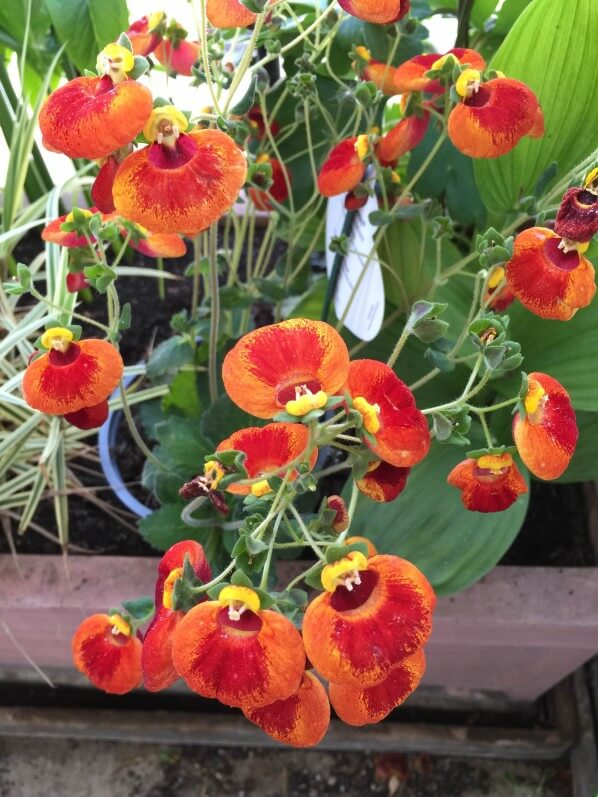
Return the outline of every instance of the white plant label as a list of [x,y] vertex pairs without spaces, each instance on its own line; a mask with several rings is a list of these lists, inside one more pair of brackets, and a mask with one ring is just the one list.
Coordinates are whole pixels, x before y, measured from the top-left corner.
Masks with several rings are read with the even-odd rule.
[[[364,341],[369,341],[375,338],[381,328],[384,319],[385,297],[381,266],[377,254],[370,255],[373,246],[376,227],[369,222],[369,214],[379,209],[377,197],[369,197],[367,204],[357,212],[348,243],[349,252],[344,258],[336,288],[334,302],[336,317],[357,337]],[[326,237],[326,262],[328,277],[330,278],[336,254],[330,251],[329,246],[331,239],[341,235],[345,218],[347,212],[344,205],[345,195],[329,198],[327,210]]]

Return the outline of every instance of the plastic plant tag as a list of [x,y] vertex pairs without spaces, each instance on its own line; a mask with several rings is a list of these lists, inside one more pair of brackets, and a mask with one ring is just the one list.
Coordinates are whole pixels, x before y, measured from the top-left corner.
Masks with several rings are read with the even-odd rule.
[[[348,237],[348,254],[345,255],[336,287],[334,299],[335,313],[349,331],[362,340],[367,341],[374,339],[380,330],[383,322],[385,305],[384,285],[380,263],[375,253],[370,257],[377,228],[370,223],[369,214],[378,209],[378,201],[376,197],[370,197],[367,202],[356,214],[352,229]],[[330,250],[330,243],[333,238],[341,235],[347,212],[344,205],[345,195],[329,198],[327,212],[326,237],[326,265],[329,278],[332,272],[336,253]]]

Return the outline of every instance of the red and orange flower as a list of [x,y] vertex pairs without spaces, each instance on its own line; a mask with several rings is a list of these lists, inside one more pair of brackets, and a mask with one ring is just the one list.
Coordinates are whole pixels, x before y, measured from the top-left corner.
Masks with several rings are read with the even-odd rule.
[[569,241],[581,243],[589,242],[598,231],[598,168],[594,168],[586,177],[583,187],[573,187],[568,189],[563,196],[554,227],[556,233]]
[[[260,479],[252,484],[244,484],[232,483],[226,488],[228,492],[239,495],[252,494],[259,497],[272,491],[267,478],[277,475],[283,476],[291,463],[301,458],[302,454],[307,454],[310,437],[309,428],[297,423],[272,423],[262,427],[250,427],[237,431],[220,443],[217,448],[218,452],[232,450],[242,451],[247,455],[244,464],[249,479]],[[318,451],[314,448],[309,457],[309,468],[313,468],[317,459]],[[213,469],[213,462],[206,464],[206,471]],[[292,478],[296,477],[297,471],[293,469]]]
[[173,591],[176,581],[182,576],[185,558],[188,557],[197,578],[206,583],[211,580],[212,574],[202,546],[194,541],[188,540],[174,544],[163,556],[158,567],[158,575],[155,591],[155,614],[144,636],[141,659],[144,687],[150,691],[158,691],[166,688],[176,681],[179,677],[173,666],[172,659],[172,637],[174,630],[184,615],[182,611],[174,611],[173,606]]
[[365,160],[370,152],[369,136],[364,134],[359,136],[346,139],[337,144],[330,152],[320,170],[318,177],[318,190],[324,197],[330,197],[351,191],[356,188],[363,179],[366,172]]
[[453,48],[443,55],[435,53],[418,55],[406,61],[397,67],[394,73],[395,93],[405,93],[416,91],[437,94],[444,92],[445,88],[439,80],[426,77],[427,72],[440,67],[451,54],[462,65],[467,65],[482,72],[486,66],[484,58],[474,50],[463,48]]
[[[266,211],[274,210],[273,201],[278,204],[282,204],[288,199],[289,193],[288,187],[291,181],[291,175],[285,165],[275,158],[271,158],[266,154],[258,156],[256,163],[269,163],[272,171],[271,175],[272,183],[268,188],[263,190],[252,187],[248,188],[248,194],[251,200],[258,209]],[[254,181],[258,182],[259,173]]]
[[594,267],[580,252],[588,246],[581,244],[577,247],[547,228],[535,227],[523,231],[515,238],[513,255],[505,268],[508,286],[525,307],[538,316],[549,319],[568,320],[580,309],[590,304],[596,292]]
[[260,708],[243,709],[245,717],[277,741],[299,748],[316,746],[323,738],[328,730],[330,718],[330,706],[325,688],[312,672],[306,671],[297,690],[289,697]]
[[410,469],[409,467],[398,467],[383,461],[375,461],[370,464],[370,469],[360,478],[356,480],[356,485],[360,492],[377,502],[387,502],[394,501],[405,489]]
[[[388,365],[374,360],[354,360],[350,364],[346,388],[352,399],[352,408],[360,413],[363,419],[364,441],[378,457],[396,468],[407,469],[419,462],[427,455],[430,445],[430,434],[425,416],[418,410],[413,394]],[[397,486],[407,474],[387,473],[382,472],[381,476],[388,479]]]
[[452,470],[447,478],[449,484],[461,490],[461,500],[467,510],[485,513],[497,512],[506,510],[517,500],[518,496],[528,492],[527,483],[509,453],[495,454],[488,453],[476,458],[469,458],[461,462]]
[[172,655],[175,669],[185,680],[190,688],[207,698],[215,698],[226,705],[241,707],[245,710],[260,708],[290,697],[299,689],[305,669],[305,653],[300,635],[292,622],[277,612],[261,609],[259,594],[247,587],[229,585],[221,590],[218,599],[197,605],[187,613],[177,626],[173,634]]
[[202,130],[185,133],[188,125],[186,117],[173,106],[162,106],[155,109],[144,129],[145,137],[154,143],[129,155],[120,166],[113,185],[114,204],[119,214],[157,233],[182,233],[192,235],[208,227],[232,207],[245,181],[247,168],[245,157],[230,137],[218,130]]
[[[52,221],[43,228],[41,235],[42,240],[69,248],[76,248],[88,246],[89,242],[85,236],[80,234],[75,231],[67,231],[62,229],[63,224],[74,221],[74,214],[72,211]],[[81,214],[85,216],[90,217],[97,212],[97,208],[93,207],[89,209],[78,209]],[[90,237],[91,244],[95,240]]]
[[339,4],[347,13],[364,21],[376,24],[388,24],[396,22],[403,18],[410,11],[410,0],[339,0]]
[[206,7],[206,15],[209,22],[213,27],[223,29],[248,27],[254,24],[257,19],[257,14],[251,11],[239,0],[207,0]]
[[[22,389],[25,400],[31,407],[47,414],[64,416],[67,421],[81,428],[91,428],[104,422],[108,413],[107,399],[122,378],[124,366],[121,356],[114,346],[106,341],[97,339],[74,340],[73,332],[66,328],[54,327],[49,329],[42,335],[41,343],[48,351],[30,362],[24,374]],[[85,425],[99,418],[104,418],[99,424]]]
[[325,566],[322,572],[322,581],[325,591],[310,603],[305,613],[303,624],[303,637],[307,656],[316,669],[332,683],[355,685],[362,689],[377,684],[386,679],[395,665],[416,651],[425,644],[431,632],[432,614],[436,600],[433,590],[427,579],[414,565],[396,556],[378,555],[369,559],[355,550],[336,563]]
[[108,693],[115,694],[125,694],[141,684],[142,677],[141,668],[141,642],[132,632],[130,624],[120,615],[95,614],[85,619],[76,630],[72,640],[72,653],[75,667],[97,687]]
[[398,93],[395,85],[394,78],[395,69],[392,65],[373,59],[370,51],[364,46],[355,47],[355,52],[359,60],[354,63],[353,66],[359,76],[364,80],[373,82],[378,89],[386,95],[391,96]]
[[329,686],[330,701],[339,718],[348,725],[359,726],[380,722],[393,710],[403,704],[418,686],[425,672],[426,662],[424,651],[420,648],[413,654],[402,659],[393,666],[386,677],[380,683],[362,688],[352,684],[339,684],[331,682]]
[[426,134],[429,122],[429,114],[425,111],[422,116],[414,115],[401,119],[390,131],[381,137],[376,146],[376,155],[382,166],[395,166],[402,156],[416,147],[422,141]]
[[112,190],[115,177],[122,159],[118,158],[114,155],[109,155],[101,164],[97,175],[91,189],[91,196],[95,206],[100,212],[108,214],[114,212],[115,208],[113,199]]
[[327,323],[305,319],[290,319],[280,323],[259,328],[242,337],[224,359],[222,375],[226,391],[232,400],[242,409],[258,418],[271,418],[285,410],[290,414],[299,417],[324,406],[328,398],[336,394],[346,382],[349,368],[349,354],[345,343],[337,331]]
[[517,80],[501,77],[482,83],[481,72],[475,69],[465,69],[456,81],[455,89],[463,99],[450,113],[448,123],[448,134],[455,147],[466,155],[473,158],[495,158],[505,154],[514,148],[523,136],[540,137],[544,134],[543,114],[536,96],[530,88]]
[[508,308],[512,304],[515,299],[515,295],[509,286],[506,281],[506,273],[505,268],[501,266],[497,266],[492,271],[486,284],[486,292],[484,298],[484,302],[489,309],[501,312]]
[[525,465],[537,477],[546,480],[557,479],[566,469],[575,451],[578,435],[576,416],[567,391],[557,380],[543,373],[534,372],[528,375],[528,387],[524,402],[525,413],[516,413],[513,422],[513,437],[519,453]]
[[167,70],[186,76],[192,76],[193,72],[193,66],[199,61],[201,54],[201,46],[199,42],[193,41],[184,38],[179,39],[175,42],[168,39],[162,39],[157,46],[154,52],[157,59]]
[[162,38],[165,16],[164,11],[159,11],[144,16],[132,23],[126,33],[131,43],[135,55],[145,56],[151,54],[159,44]]
[[129,144],[142,130],[152,112],[152,94],[146,87],[127,77],[127,73],[134,68],[134,56],[127,48],[111,43],[100,54],[99,59],[106,73],[103,77],[77,77],[52,93],[45,102],[40,112],[39,121],[44,146],[50,150],[63,153],[72,158],[100,159]]

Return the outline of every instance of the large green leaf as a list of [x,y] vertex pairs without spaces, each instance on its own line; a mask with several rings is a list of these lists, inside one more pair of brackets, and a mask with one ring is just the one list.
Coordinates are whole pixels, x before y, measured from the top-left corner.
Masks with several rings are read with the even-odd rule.
[[97,53],[108,43],[117,39],[120,34],[128,29],[128,15],[126,0],[110,0],[109,7],[104,0],[46,0],[46,6],[53,25],[61,42],[66,43],[66,53],[80,70],[95,68]]
[[528,495],[520,496],[513,506],[505,511],[486,515],[465,510],[461,502],[459,490],[446,484],[447,473],[465,456],[463,450],[455,447],[435,445],[427,458],[412,470],[404,492],[394,503],[378,504],[361,495],[351,529],[354,534],[363,534],[372,540],[381,553],[391,553],[407,559],[417,565],[429,579],[439,595],[450,594],[461,590],[478,580],[498,562],[512,543],[522,524],[527,510]]
[[531,193],[539,177],[553,161],[558,163],[558,177],[562,177],[595,149],[598,124],[598,60],[593,56],[598,50],[598,3],[594,0],[544,0],[534,0],[519,17],[491,62],[492,67],[526,83],[536,92],[544,111],[546,132],[542,139],[524,138],[513,151],[498,159],[476,161],[474,171],[480,192],[487,207],[500,213],[511,209],[520,197]]

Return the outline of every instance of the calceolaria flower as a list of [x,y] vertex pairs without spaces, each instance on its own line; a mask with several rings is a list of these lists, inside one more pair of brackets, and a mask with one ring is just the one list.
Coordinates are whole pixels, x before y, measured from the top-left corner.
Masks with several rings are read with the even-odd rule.
[[524,401],[524,412],[518,412],[513,419],[513,437],[521,458],[528,469],[537,477],[544,480],[556,479],[566,470],[577,446],[578,432],[576,417],[568,394],[564,387],[555,379],[546,374],[534,372],[529,374],[527,391]]
[[554,227],[556,233],[567,240],[580,243],[589,242],[598,231],[598,168],[594,168],[586,177],[583,187],[573,187],[568,189],[563,196],[556,219]]
[[395,166],[400,157],[415,148],[423,139],[427,131],[429,120],[429,114],[425,112],[420,116],[415,114],[402,119],[387,133],[380,138],[376,145],[376,155],[382,166]]
[[388,24],[396,22],[403,18],[410,11],[410,0],[339,0],[339,4],[345,11],[351,15],[367,22],[378,24]]
[[[114,346],[107,341],[96,339],[87,339],[75,341],[73,332],[68,328],[54,327],[47,330],[41,337],[41,344],[47,351],[29,363],[24,375],[22,389],[25,400],[32,408],[50,415],[59,415],[80,428],[93,428],[104,422],[108,412],[107,399],[118,384],[123,374],[124,366],[121,356]],[[92,421],[105,414],[102,423],[85,425],[89,412]]]
[[114,212],[115,209],[112,191],[114,180],[120,164],[123,158],[110,155],[106,159],[98,162],[100,167],[91,189],[91,193],[92,201],[100,212],[108,214]]
[[369,135],[363,134],[356,137],[349,138],[342,141],[331,150],[320,170],[318,177],[318,190],[324,197],[330,197],[351,191],[363,180],[366,172],[365,160],[370,154]]
[[527,484],[509,452],[495,455],[487,453],[475,458],[469,458],[456,465],[447,477],[447,483],[461,490],[461,500],[466,509],[484,513],[499,512],[507,509],[517,500],[518,496],[528,492]]
[[439,80],[427,77],[426,73],[431,70],[440,68],[449,56],[454,56],[456,62],[467,65],[480,71],[484,70],[486,66],[484,58],[474,50],[463,48],[453,48],[443,55],[433,53],[418,55],[406,61],[398,66],[394,73],[395,93],[405,93],[415,91],[436,94],[444,93],[445,88]]
[[176,681],[179,677],[172,664],[172,637],[174,630],[184,615],[182,611],[176,611],[173,607],[173,591],[175,583],[183,574],[183,567],[187,556],[198,579],[205,583],[211,580],[212,574],[202,546],[194,541],[188,540],[174,544],[163,556],[158,567],[158,576],[155,589],[155,614],[144,636],[141,660],[144,687],[149,691],[158,691],[166,688]]
[[427,667],[424,651],[420,648],[413,654],[402,659],[391,668],[387,676],[379,683],[371,686],[361,687],[351,684],[339,684],[331,682],[329,686],[329,699],[336,713],[344,723],[354,726],[360,726],[380,722],[393,710],[403,704],[419,685]]
[[[291,463],[300,459],[303,453],[307,454],[309,442],[309,431],[307,427],[297,423],[272,423],[262,427],[250,427],[237,431],[218,445],[217,452],[232,450],[241,451],[247,455],[244,464],[249,479],[260,479],[252,484],[244,484],[232,483],[226,488],[228,492],[239,495],[252,494],[259,497],[272,491],[267,478],[277,475],[283,476]],[[309,460],[310,469],[314,467],[317,457],[317,448],[311,452]],[[213,463],[207,463],[206,470],[213,468]],[[292,478],[297,475],[297,471],[293,469]]]
[[[69,248],[76,248],[88,246],[89,242],[85,236],[80,234],[75,231],[66,231],[61,228],[66,223],[74,222],[74,213],[72,211],[49,222],[43,229],[41,233],[42,240]],[[91,217],[98,209],[93,207],[89,209],[78,209],[79,213],[87,217]],[[90,237],[92,244],[94,239]]]
[[356,480],[356,485],[359,490],[372,500],[379,502],[388,502],[393,501],[402,493],[405,488],[410,470],[410,467],[398,467],[383,461],[372,461],[367,472],[360,478]]
[[462,101],[451,110],[448,122],[448,134],[455,147],[466,155],[473,158],[495,158],[505,154],[515,147],[523,136],[540,137],[544,134],[543,114],[535,94],[529,87],[519,81],[503,77],[495,78],[483,84],[480,71],[475,69],[464,69],[454,86]]
[[361,688],[378,684],[385,679],[396,664],[423,646],[431,634],[432,616],[436,600],[431,586],[423,574],[412,564],[396,556],[378,555],[368,559],[358,551],[353,551],[339,561],[325,566],[322,572],[322,584],[325,590],[308,605],[303,622],[303,638],[307,655],[311,663],[325,678],[334,683],[355,685]]
[[259,328],[242,337],[224,359],[222,375],[226,391],[231,399],[242,409],[258,418],[269,419],[284,411],[299,418],[312,410],[324,407],[328,398],[335,395],[343,386],[348,376],[349,356],[346,344],[338,332],[327,323],[305,319],[290,319],[280,323]]
[[534,314],[547,319],[570,320],[578,310],[590,304],[596,292],[594,268],[589,260],[581,253],[587,249],[587,244],[576,244],[561,237],[547,228],[533,227],[518,234],[515,239],[512,259],[506,264],[506,275],[508,286],[523,305]]
[[[270,211],[274,208],[272,200],[279,204],[284,203],[288,198],[289,193],[288,186],[291,181],[291,177],[290,173],[283,163],[275,158],[270,158],[268,155],[264,154],[257,157],[257,163],[270,163],[272,184],[266,189],[262,190],[252,187],[248,188],[248,194],[251,200],[258,209],[266,211]],[[259,174],[255,177],[255,182],[259,181]]]
[[352,408],[361,414],[363,422],[364,441],[378,457],[391,465],[402,468],[409,468],[422,460],[428,452],[430,445],[430,434],[425,416],[418,410],[413,394],[388,365],[374,360],[364,359],[352,361],[350,365],[346,388],[352,399]]
[[126,33],[130,41],[135,55],[145,56],[151,54],[161,41],[164,27],[165,15],[164,11],[157,11],[144,16],[132,23]]
[[189,688],[205,697],[217,699],[226,705],[241,707],[245,710],[263,707],[279,700],[285,700],[298,691],[305,669],[305,653],[300,635],[292,622],[277,612],[261,609],[259,595],[248,587],[229,585],[221,590],[217,600],[200,604],[191,609],[178,624],[173,636],[172,653],[175,670],[185,679]]
[[398,93],[395,85],[394,78],[395,68],[391,65],[374,59],[367,47],[360,45],[354,49],[358,59],[353,66],[358,75],[364,80],[373,82],[377,88],[385,94],[391,96]]
[[260,708],[244,708],[243,712],[248,719],[277,741],[299,748],[312,747],[318,744],[324,737],[328,729],[330,718],[330,705],[324,686],[310,670],[304,672],[299,688],[289,697]]
[[218,130],[201,130],[184,133],[188,125],[186,117],[173,106],[160,106],[154,110],[144,129],[144,136],[153,143],[127,156],[118,170],[113,187],[114,204],[119,214],[157,233],[182,233],[192,235],[210,226],[232,207],[245,181],[247,169],[245,156],[229,136]]
[[254,24],[257,18],[257,14],[251,11],[239,0],[207,0],[206,7],[206,16],[211,26],[222,29],[239,28],[249,27]]
[[125,694],[141,684],[142,677],[141,668],[141,642],[133,633],[129,622],[119,614],[108,615],[104,614],[95,614],[85,619],[75,631],[72,641],[72,652],[74,664],[78,671],[85,675],[96,687],[110,694]]
[[184,76],[192,76],[194,65],[199,62],[201,53],[201,46],[199,42],[195,41],[190,41],[185,38],[177,38],[175,42],[165,38],[160,41],[155,50],[155,55],[158,61],[168,70]]
[[503,266],[496,266],[490,275],[486,284],[486,292],[484,296],[484,302],[490,310],[501,312],[508,308],[515,299],[515,295],[509,286],[506,281],[506,272]]
[[65,154],[72,158],[100,159],[129,144],[142,130],[152,112],[152,95],[146,87],[126,76],[134,67],[133,55],[127,48],[111,43],[100,53],[99,62],[106,73],[101,77],[78,77],[55,90],[45,102],[40,112],[39,121],[44,145],[47,149]]

